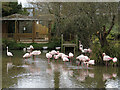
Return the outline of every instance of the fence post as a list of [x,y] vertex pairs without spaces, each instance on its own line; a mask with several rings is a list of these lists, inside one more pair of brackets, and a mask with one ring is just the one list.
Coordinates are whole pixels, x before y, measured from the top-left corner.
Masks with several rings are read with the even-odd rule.
[[32,28],[33,26],[32,31],[32,41],[34,44],[35,32],[35,21],[33,21],[33,23]]
[[17,38],[18,29],[18,23],[16,19],[15,24],[15,31],[14,38],[17,43],[18,37]]
[[63,34],[61,34],[61,51],[63,51]]
[[76,34],[76,49],[78,52],[78,36]]

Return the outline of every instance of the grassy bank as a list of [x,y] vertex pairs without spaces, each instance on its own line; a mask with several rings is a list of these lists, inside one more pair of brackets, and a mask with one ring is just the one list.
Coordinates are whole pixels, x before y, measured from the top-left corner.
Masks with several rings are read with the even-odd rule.
[[41,44],[37,43],[18,43],[13,40],[11,40],[3,39],[2,42],[2,49],[5,50],[6,50],[6,48],[8,45],[10,49],[13,50],[21,50],[26,47],[30,47],[28,46],[33,45],[34,49],[38,49],[42,50],[43,48],[43,46],[48,46],[48,48],[49,50],[54,49],[55,49],[55,47],[62,45],[60,43],[60,39],[54,40],[48,43],[39,43]]

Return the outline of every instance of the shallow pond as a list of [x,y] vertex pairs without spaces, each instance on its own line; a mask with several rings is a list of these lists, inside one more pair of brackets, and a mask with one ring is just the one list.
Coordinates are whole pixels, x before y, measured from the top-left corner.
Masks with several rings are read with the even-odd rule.
[[67,62],[64,65],[64,63],[61,59],[57,60],[53,60],[52,58],[49,64],[45,55],[46,51],[42,51],[42,54],[38,56],[34,59],[32,57],[26,60],[25,60],[21,57],[25,54],[24,53],[21,49],[21,51],[15,50],[17,51],[11,51],[14,55],[12,58],[8,57],[7,58],[6,51],[3,51],[2,60],[2,87],[5,88],[117,88],[119,87],[120,89],[119,83],[120,77],[117,76],[120,75],[118,67],[114,67],[108,66],[109,67],[103,66],[91,66],[87,69],[88,68],[82,68],[80,65],[78,68],[77,64],[72,62],[73,63]]

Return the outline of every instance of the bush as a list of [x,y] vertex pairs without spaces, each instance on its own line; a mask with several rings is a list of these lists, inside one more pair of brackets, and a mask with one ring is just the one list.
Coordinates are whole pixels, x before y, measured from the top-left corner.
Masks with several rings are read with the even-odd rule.
[[[119,64],[120,66],[120,58],[119,60],[120,52],[120,47],[119,49],[120,45],[116,44],[113,45],[111,42],[110,45],[103,48],[101,48],[100,44],[94,43],[91,47],[92,51],[91,55],[91,59],[94,59],[96,62],[96,64],[104,64],[103,57],[102,58],[102,53],[105,53],[110,56],[114,58],[115,57],[117,57],[118,60],[117,65]],[[114,62],[111,62],[111,66],[113,63]]]

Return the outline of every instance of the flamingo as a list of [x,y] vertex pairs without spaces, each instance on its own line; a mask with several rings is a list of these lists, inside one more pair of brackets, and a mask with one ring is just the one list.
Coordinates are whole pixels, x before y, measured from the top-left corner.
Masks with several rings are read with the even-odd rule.
[[39,50],[34,50],[36,51],[32,51],[31,54],[31,55],[36,56],[41,54],[41,51]]
[[23,48],[23,51],[26,52],[28,50],[25,48]]
[[88,53],[91,53],[93,51],[89,48],[87,49]]
[[8,51],[8,45],[7,48],[7,56],[12,57],[14,55],[12,53]]
[[40,55],[41,53],[41,51],[40,50],[36,50],[30,53],[33,55]]
[[27,53],[26,52],[23,56],[24,60],[25,60],[26,57],[26,59],[31,57],[31,54]]
[[107,61],[114,59],[104,53],[103,54],[103,61],[106,61],[106,67],[107,65]]
[[[77,57],[75,58],[78,59],[79,61],[83,61],[82,60],[84,57],[84,55],[82,54]],[[79,65],[81,63],[78,63],[78,67]]]
[[52,55],[54,55],[58,53],[57,51],[53,50],[49,53]]
[[54,55],[54,59],[58,59],[60,56],[61,55]]
[[64,64],[65,66],[65,62],[70,60],[66,57],[63,57]]
[[63,60],[64,57],[68,58],[69,56],[64,54],[64,52],[61,57]]
[[[32,51],[34,48],[31,44],[30,46],[26,48],[27,52],[32,52]],[[24,50],[24,49],[23,48],[23,50]]]
[[56,50],[60,50],[61,47],[56,47]]
[[[75,58],[78,59],[80,60],[78,61],[82,61],[84,64],[85,61],[89,61],[90,60],[88,56],[85,56],[82,54],[77,57]],[[80,63],[77,65],[79,66]],[[83,66],[82,62],[81,65]]]
[[46,46],[44,46],[43,49],[45,50],[49,47]]
[[113,59],[114,64],[116,61],[117,63],[117,58],[115,56]]
[[30,49],[34,49],[35,48],[31,45],[30,44]]
[[59,53],[58,51],[58,55],[62,58],[62,55],[65,53]]
[[89,65],[89,64],[94,65],[95,64],[95,60],[89,60],[88,62],[84,62],[86,65],[87,63],[87,69]]
[[89,48],[87,49],[83,49],[83,46],[79,40],[79,49],[83,52],[81,53],[85,53],[86,55],[87,52],[90,53],[93,51]]
[[51,52],[47,53],[46,52],[46,57],[48,58],[48,62],[49,64],[49,59],[53,57],[52,56],[50,53]]
[[[69,58],[73,58],[74,54],[73,56],[73,53],[70,52],[69,54]],[[71,63],[71,60],[70,61]]]
[[32,52],[34,48],[31,44],[30,47],[29,47],[31,52]]
[[115,64],[116,67],[117,58],[115,57],[114,56],[113,61]]
[[84,62],[88,61],[90,60],[88,56],[84,56],[82,60],[81,61],[83,62],[82,65],[83,67]]

